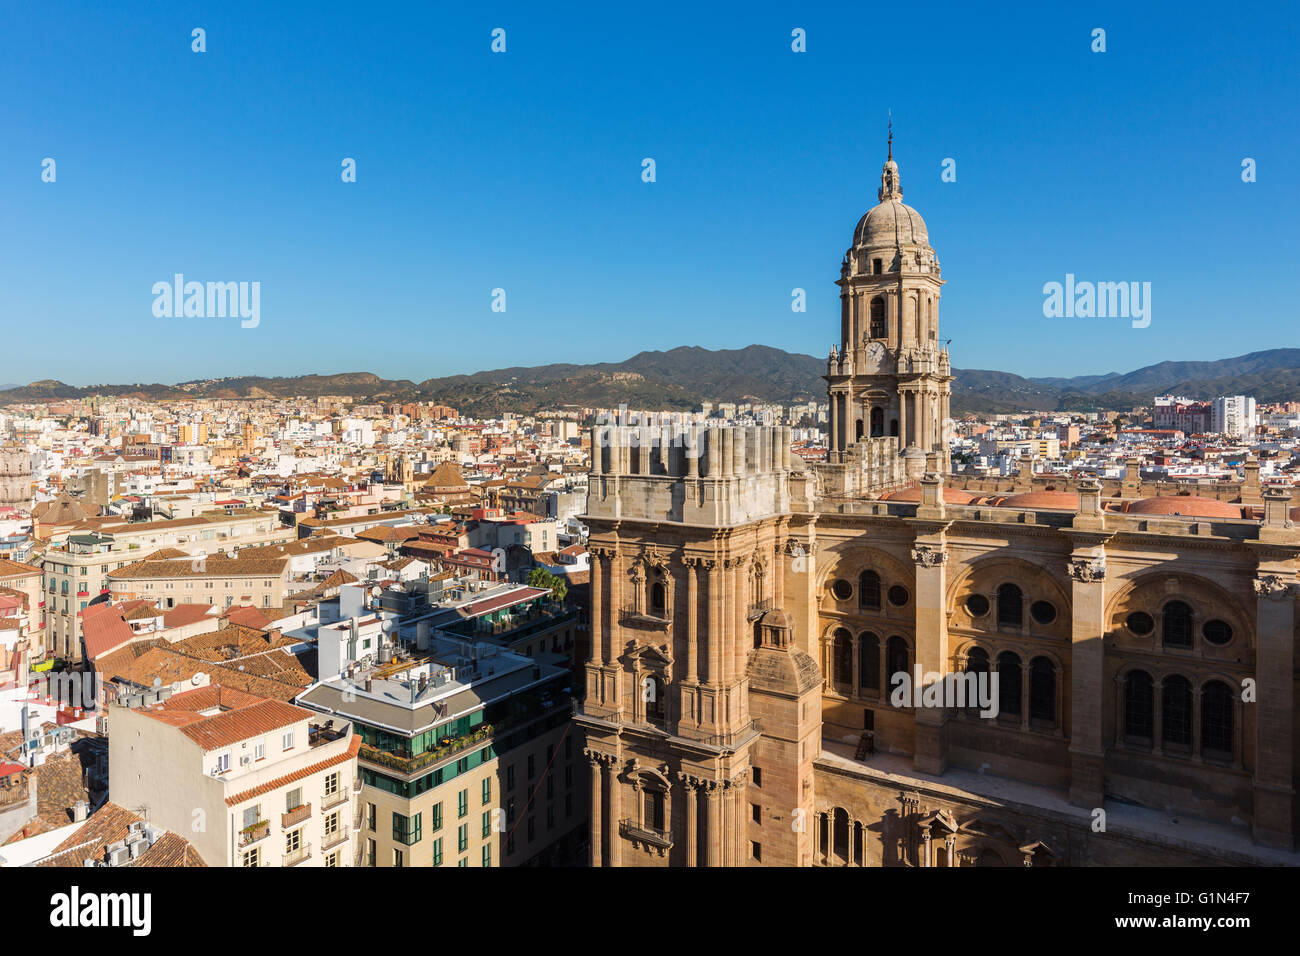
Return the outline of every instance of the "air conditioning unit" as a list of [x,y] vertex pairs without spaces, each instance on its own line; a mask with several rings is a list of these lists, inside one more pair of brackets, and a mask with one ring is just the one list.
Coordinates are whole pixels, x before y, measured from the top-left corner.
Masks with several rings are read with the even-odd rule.
[[108,865],[116,867],[125,863],[131,858],[130,849],[124,845],[119,848],[110,850],[108,856]]
[[252,757],[249,755],[243,755],[240,759],[241,766],[246,766],[252,763]]
[[98,733],[103,734],[108,734],[108,721],[107,717],[99,717],[96,721],[96,728]]

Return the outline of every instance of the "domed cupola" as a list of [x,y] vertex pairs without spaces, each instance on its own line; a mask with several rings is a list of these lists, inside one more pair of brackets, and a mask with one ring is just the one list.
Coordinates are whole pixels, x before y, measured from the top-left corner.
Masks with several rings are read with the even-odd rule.
[[871,250],[912,246],[929,246],[928,232],[924,220],[916,210],[902,202],[903,196],[897,163],[892,159],[892,128],[889,139],[888,157],[882,169],[881,184],[878,193],[879,203],[860,219],[854,233],[853,245],[854,249]]

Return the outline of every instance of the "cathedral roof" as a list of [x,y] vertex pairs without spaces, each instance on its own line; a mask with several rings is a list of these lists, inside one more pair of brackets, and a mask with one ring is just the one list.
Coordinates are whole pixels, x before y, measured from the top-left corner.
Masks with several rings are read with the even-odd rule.
[[1075,511],[1079,511],[1079,498],[1077,493],[1057,490],[1044,490],[1015,494],[993,503],[997,506]]
[[[882,500],[910,503],[921,501],[921,489],[919,485],[912,486],[882,495]],[[943,492],[944,503],[961,505],[969,504],[977,497],[970,493],[960,489],[944,487]]]
[[1171,495],[1147,498],[1134,501],[1127,508],[1128,514],[1159,515],[1175,515],[1235,519],[1242,519],[1243,513],[1241,505],[1203,497],[1187,495]]
[[875,206],[862,217],[856,227],[853,241],[854,247],[929,245],[928,234],[925,222],[916,210],[897,199],[887,199]]

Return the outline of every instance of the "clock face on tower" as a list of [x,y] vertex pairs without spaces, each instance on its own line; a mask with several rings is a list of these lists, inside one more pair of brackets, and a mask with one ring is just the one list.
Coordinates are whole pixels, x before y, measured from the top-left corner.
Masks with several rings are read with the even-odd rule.
[[874,369],[879,370],[884,366],[887,356],[887,350],[884,344],[879,341],[872,341],[868,347],[866,356],[868,367]]

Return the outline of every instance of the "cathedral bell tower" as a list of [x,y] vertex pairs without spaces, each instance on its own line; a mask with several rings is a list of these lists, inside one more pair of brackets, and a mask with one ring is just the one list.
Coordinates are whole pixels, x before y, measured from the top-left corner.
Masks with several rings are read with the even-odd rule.
[[[939,337],[938,306],[943,282],[923,217],[904,203],[897,163],[892,158],[892,127],[887,158],[882,170],[877,204],[860,219],[841,267],[841,343],[830,351],[827,375],[831,429],[828,462],[835,465],[856,458],[879,457],[887,443],[893,455],[923,463],[926,453],[938,452],[946,471],[947,453],[943,424],[949,415],[951,373],[949,356]],[[873,443],[868,440],[889,438],[897,442]]]

